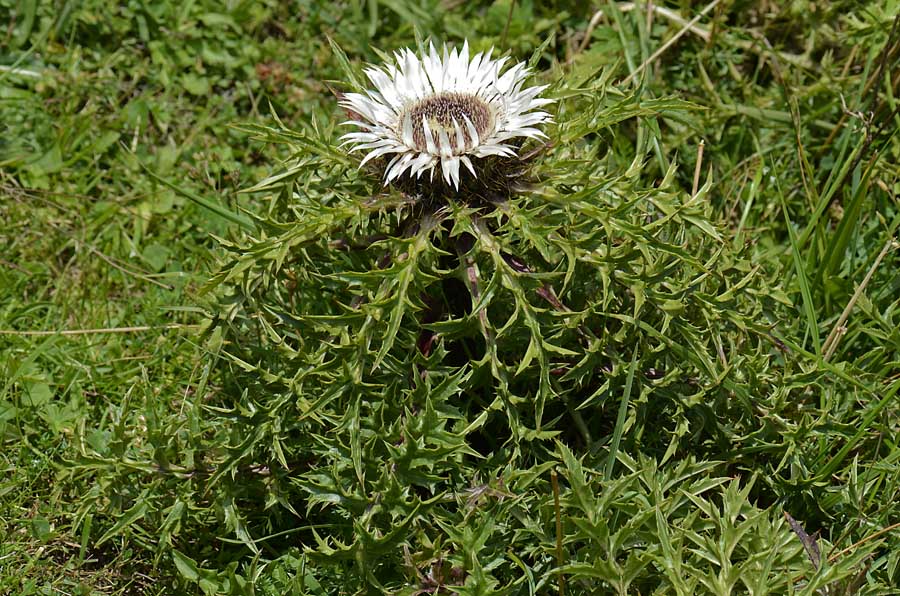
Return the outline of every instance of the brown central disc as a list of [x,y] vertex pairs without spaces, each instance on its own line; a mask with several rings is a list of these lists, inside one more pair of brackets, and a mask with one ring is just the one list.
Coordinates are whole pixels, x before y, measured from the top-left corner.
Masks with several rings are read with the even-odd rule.
[[489,106],[481,99],[473,95],[451,92],[443,92],[422,100],[410,107],[408,113],[412,120],[414,141],[417,149],[424,152],[427,148],[423,124],[423,117],[427,120],[436,144],[441,130],[447,134],[454,148],[461,150],[457,145],[456,132],[454,120],[460,125],[467,147],[474,144],[465,124],[465,117],[469,118],[481,140],[485,137],[493,125],[493,117]]

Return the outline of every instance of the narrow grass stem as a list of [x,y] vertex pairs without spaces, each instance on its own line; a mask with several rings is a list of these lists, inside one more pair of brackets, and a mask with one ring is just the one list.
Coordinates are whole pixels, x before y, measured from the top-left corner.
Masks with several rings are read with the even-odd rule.
[[631,394],[635,371],[638,359],[638,348],[635,347],[627,375],[624,390],[621,398],[615,426],[610,446],[609,453],[605,468],[605,477],[608,481],[612,478],[619,447],[624,430]]
[[828,361],[835,351],[840,340],[846,332],[845,324],[849,317],[857,301],[862,295],[870,281],[875,271],[878,267],[883,259],[890,250],[898,245],[897,241],[892,238],[887,241],[875,260],[861,283],[851,297],[825,342],[823,346],[824,356],[824,360]]
[[125,274],[148,282],[170,291],[174,289],[172,285],[163,283],[154,279],[152,274],[133,270],[128,268],[123,265],[119,264],[113,259],[92,246],[88,244],[83,244],[87,249],[112,267]]
[[[650,29],[649,24],[651,23],[652,15],[658,14],[676,24],[684,27],[687,26],[688,30],[700,37],[705,41],[709,42],[711,38],[710,32],[698,26],[692,24],[686,19],[676,12],[667,8],[650,4],[648,7],[648,32]],[[590,41],[591,35],[604,16],[604,11],[601,9],[596,11],[589,22],[582,39],[577,49],[576,54],[585,50]],[[622,12],[629,12],[637,7],[636,3],[630,2],[625,2],[618,5],[618,10]]]
[[8,73],[15,76],[21,76],[31,78],[41,78],[41,73],[25,69],[8,66],[4,65],[0,65],[0,72]]
[[204,325],[198,324],[181,324],[173,323],[173,324],[158,326],[137,326],[106,328],[78,329],[72,330],[28,330],[24,331],[12,330],[0,330],[0,335],[23,336],[71,336],[107,334],[136,333],[150,331],[158,331],[178,329],[189,330],[198,330],[204,327]]
[[621,83],[622,86],[629,84],[635,77],[670,48],[700,20],[714,8],[719,4],[720,0],[713,0],[709,4],[670,39],[658,49],[639,66],[627,77]]
[[842,556],[852,551],[866,543],[879,537],[895,529],[900,528],[900,522],[897,522],[873,533],[860,540],[848,547],[828,557],[829,563],[833,563],[839,559]]
[[[562,567],[564,562],[562,544],[562,530],[560,500],[560,493],[557,474],[555,470],[551,470],[551,480],[554,499],[555,520],[556,540],[556,548],[557,566]],[[561,572],[558,577],[558,592],[560,596],[564,596],[565,590],[565,577]]]
[[697,159],[694,173],[692,189],[692,198],[697,195],[699,188],[700,175],[701,173],[705,141],[701,139],[697,151]]

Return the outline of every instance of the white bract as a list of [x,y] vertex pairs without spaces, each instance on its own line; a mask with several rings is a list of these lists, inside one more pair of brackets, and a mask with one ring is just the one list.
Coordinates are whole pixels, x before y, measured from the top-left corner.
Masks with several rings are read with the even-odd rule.
[[419,178],[426,171],[432,180],[435,168],[440,165],[444,180],[458,189],[461,163],[476,177],[472,159],[490,156],[515,156],[515,148],[508,142],[518,137],[535,138],[546,137],[537,127],[551,119],[545,111],[531,111],[554,101],[538,96],[547,86],[522,87],[529,73],[525,63],[517,63],[500,75],[507,58],[492,60],[489,52],[475,54],[470,61],[467,41],[461,51],[444,49],[440,56],[433,45],[421,59],[409,48],[395,53],[395,63],[366,69],[366,74],[377,90],[346,94],[339,103],[360,117],[344,123],[357,126],[360,130],[342,136],[343,144],[353,144],[351,151],[368,151],[360,166],[380,156],[393,155],[385,169],[385,185],[405,174]]

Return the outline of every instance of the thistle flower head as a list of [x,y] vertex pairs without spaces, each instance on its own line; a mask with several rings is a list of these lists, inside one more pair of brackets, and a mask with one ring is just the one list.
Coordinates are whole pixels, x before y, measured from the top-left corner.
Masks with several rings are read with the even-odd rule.
[[491,52],[474,54],[470,59],[467,41],[460,50],[444,48],[440,55],[433,45],[421,58],[408,48],[395,53],[395,63],[366,69],[366,74],[376,89],[361,93],[347,93],[339,103],[359,117],[344,123],[357,126],[359,130],[342,136],[343,143],[352,145],[351,151],[368,151],[361,165],[381,156],[390,157],[384,172],[385,185],[405,175],[419,179],[425,172],[431,180],[439,165],[445,183],[459,189],[461,163],[476,178],[475,160],[489,156],[514,157],[519,143],[514,139],[546,137],[537,126],[551,120],[547,111],[533,111],[553,101],[538,96],[547,86],[522,87],[529,73],[525,63],[518,63],[501,73],[507,58],[491,59]]

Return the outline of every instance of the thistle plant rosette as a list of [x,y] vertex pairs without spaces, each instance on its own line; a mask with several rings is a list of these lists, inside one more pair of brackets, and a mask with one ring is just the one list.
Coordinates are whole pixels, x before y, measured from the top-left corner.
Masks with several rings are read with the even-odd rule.
[[[609,513],[617,531],[654,537],[659,520],[634,513],[659,497],[659,482],[704,498],[715,462],[676,461],[672,454],[708,453],[709,445],[731,445],[742,452],[772,445],[755,403],[767,394],[780,403],[784,378],[769,370],[771,335],[759,317],[780,311],[754,277],[757,266],[719,232],[708,196],[713,182],[691,192],[683,186],[674,162],[663,171],[654,167],[653,146],[670,157],[660,121],[690,122],[694,104],[607,88],[607,76],[558,82],[564,102],[539,163],[531,167],[525,142],[549,121],[539,87],[525,88],[525,66],[509,67],[462,47],[462,52],[430,50],[424,59],[405,49],[390,65],[369,69],[375,90],[342,97],[358,130],[344,138],[396,191],[372,198],[371,182],[346,172],[347,153],[332,145],[331,130],[254,127],[258,139],[287,145],[294,160],[253,187],[270,201],[258,236],[225,245],[223,268],[210,285],[221,285],[208,366],[222,367],[223,386],[210,411],[216,474],[208,481],[221,503],[236,495],[287,506],[258,509],[241,524],[239,537],[296,531],[296,504],[321,531],[308,539],[329,593],[345,590],[409,593],[435,592],[442,582],[466,583],[455,591],[522,591],[522,562],[507,553],[524,552],[546,587],[559,563],[540,543],[550,481],[532,469],[562,469],[569,486],[637,495]],[[568,539],[571,583],[599,593],[622,578],[618,572],[599,580],[591,563],[603,557],[605,545],[579,536]],[[756,512],[753,540],[782,544],[781,517]],[[518,169],[539,177],[535,192],[509,193],[503,205],[471,205],[502,187],[517,192],[523,179]],[[680,507],[663,525],[717,537],[730,530],[689,526],[695,511]],[[635,586],[665,586],[657,565],[648,564],[634,572]],[[567,498],[565,516],[602,511],[601,504]],[[752,511],[732,490],[709,500]],[[660,556],[656,539],[641,560]],[[797,551],[791,550],[773,566],[784,568]],[[698,578],[709,560],[696,556]],[[778,572],[761,580],[780,587]],[[735,550],[741,562],[754,559]]]
[[427,183],[433,186],[435,171],[439,168],[447,189],[459,190],[464,165],[474,181],[486,173],[479,163],[488,157],[515,158],[523,140],[547,138],[538,126],[551,121],[550,114],[538,109],[554,102],[538,95],[548,86],[523,86],[530,73],[525,63],[518,63],[503,71],[508,58],[490,59],[492,51],[476,53],[470,60],[468,42],[460,50],[444,48],[440,55],[432,43],[421,58],[408,48],[395,53],[395,63],[366,69],[366,74],[376,90],[346,94],[339,103],[358,117],[343,123],[357,126],[360,130],[345,134],[342,139],[352,152],[367,151],[359,167],[378,158],[385,157],[384,180],[385,185],[409,179],[419,180],[427,173]]

